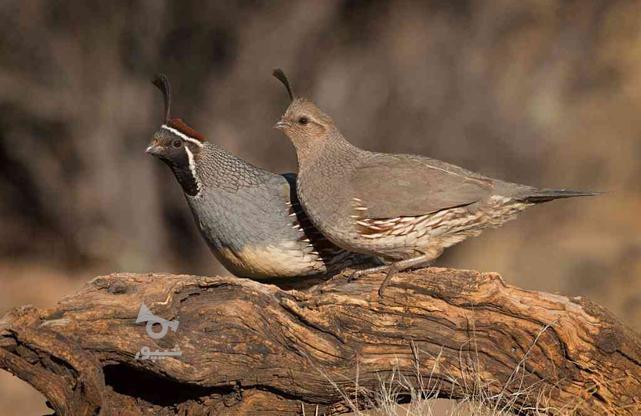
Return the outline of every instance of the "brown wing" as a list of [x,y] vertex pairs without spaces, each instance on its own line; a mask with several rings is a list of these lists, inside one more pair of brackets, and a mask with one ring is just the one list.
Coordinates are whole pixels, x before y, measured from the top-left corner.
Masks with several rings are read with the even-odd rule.
[[491,194],[493,187],[492,180],[453,165],[424,157],[408,155],[389,155],[379,154],[368,159],[356,168],[351,178],[351,185],[356,198],[360,199],[359,205],[368,209],[364,216],[374,219],[382,219],[406,216],[419,216],[449,208],[468,205],[483,199]]

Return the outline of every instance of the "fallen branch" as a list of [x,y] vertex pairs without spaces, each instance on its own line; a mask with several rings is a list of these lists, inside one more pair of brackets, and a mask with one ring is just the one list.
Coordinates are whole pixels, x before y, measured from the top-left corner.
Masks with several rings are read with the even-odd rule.
[[[150,274],[117,274],[95,278],[78,293],[62,300],[54,309],[42,310],[27,306],[10,311],[0,321],[0,365],[42,392],[58,415],[159,414],[297,414],[344,412],[355,406],[376,406],[375,394],[393,373],[417,387],[418,391],[441,397],[468,398],[471,389],[480,389],[490,401],[526,414],[536,409],[549,414],[632,415],[641,413],[641,342],[639,336],[614,319],[607,311],[587,300],[519,289],[505,284],[498,275],[456,270],[431,268],[395,276],[383,299],[376,294],[383,275],[371,276],[349,284],[342,276],[305,291],[283,291],[274,286],[230,277],[205,277]],[[137,323],[143,302],[155,316],[178,321],[169,325]],[[400,388],[400,398],[409,393]]]

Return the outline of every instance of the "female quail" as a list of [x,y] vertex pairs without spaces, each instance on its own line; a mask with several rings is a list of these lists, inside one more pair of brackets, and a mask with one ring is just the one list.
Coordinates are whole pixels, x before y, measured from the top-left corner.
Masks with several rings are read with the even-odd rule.
[[299,168],[297,186],[298,195],[304,209],[314,225],[331,241],[343,249],[381,257],[392,264],[356,272],[355,277],[372,271],[387,270],[387,276],[380,288],[381,293],[393,273],[409,268],[427,265],[443,253],[444,249],[480,233],[488,227],[498,227],[532,205],[561,198],[594,195],[594,193],[565,190],[540,189],[490,178],[444,162],[417,155],[375,153],[355,147],[342,136],[332,119],[311,102],[302,98],[295,98],[290,85],[282,71],[277,70],[273,73],[286,87],[292,102],[275,127],[282,130],[292,142],[296,150]]

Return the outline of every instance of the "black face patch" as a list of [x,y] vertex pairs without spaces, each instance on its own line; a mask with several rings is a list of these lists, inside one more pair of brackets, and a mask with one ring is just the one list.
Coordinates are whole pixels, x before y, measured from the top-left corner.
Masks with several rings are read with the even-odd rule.
[[193,196],[197,195],[199,191],[197,181],[190,169],[188,156],[186,149],[181,149],[182,156],[177,156],[170,160],[160,157],[163,162],[167,163],[174,173],[176,178],[186,194]]
[[191,170],[189,163],[188,149],[194,154],[198,153],[200,149],[195,149],[196,146],[189,143],[177,136],[168,132],[162,130],[154,136],[154,143],[159,149],[155,155],[170,167],[184,191],[187,195],[194,196],[199,192],[197,180]]

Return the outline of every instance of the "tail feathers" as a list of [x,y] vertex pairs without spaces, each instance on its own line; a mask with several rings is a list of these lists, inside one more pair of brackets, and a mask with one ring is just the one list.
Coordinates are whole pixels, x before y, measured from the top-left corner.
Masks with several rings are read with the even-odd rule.
[[569,190],[544,189],[540,189],[528,194],[524,195],[519,199],[525,202],[534,203],[541,203],[551,201],[557,199],[577,197],[594,196],[601,194],[603,192],[592,192]]

